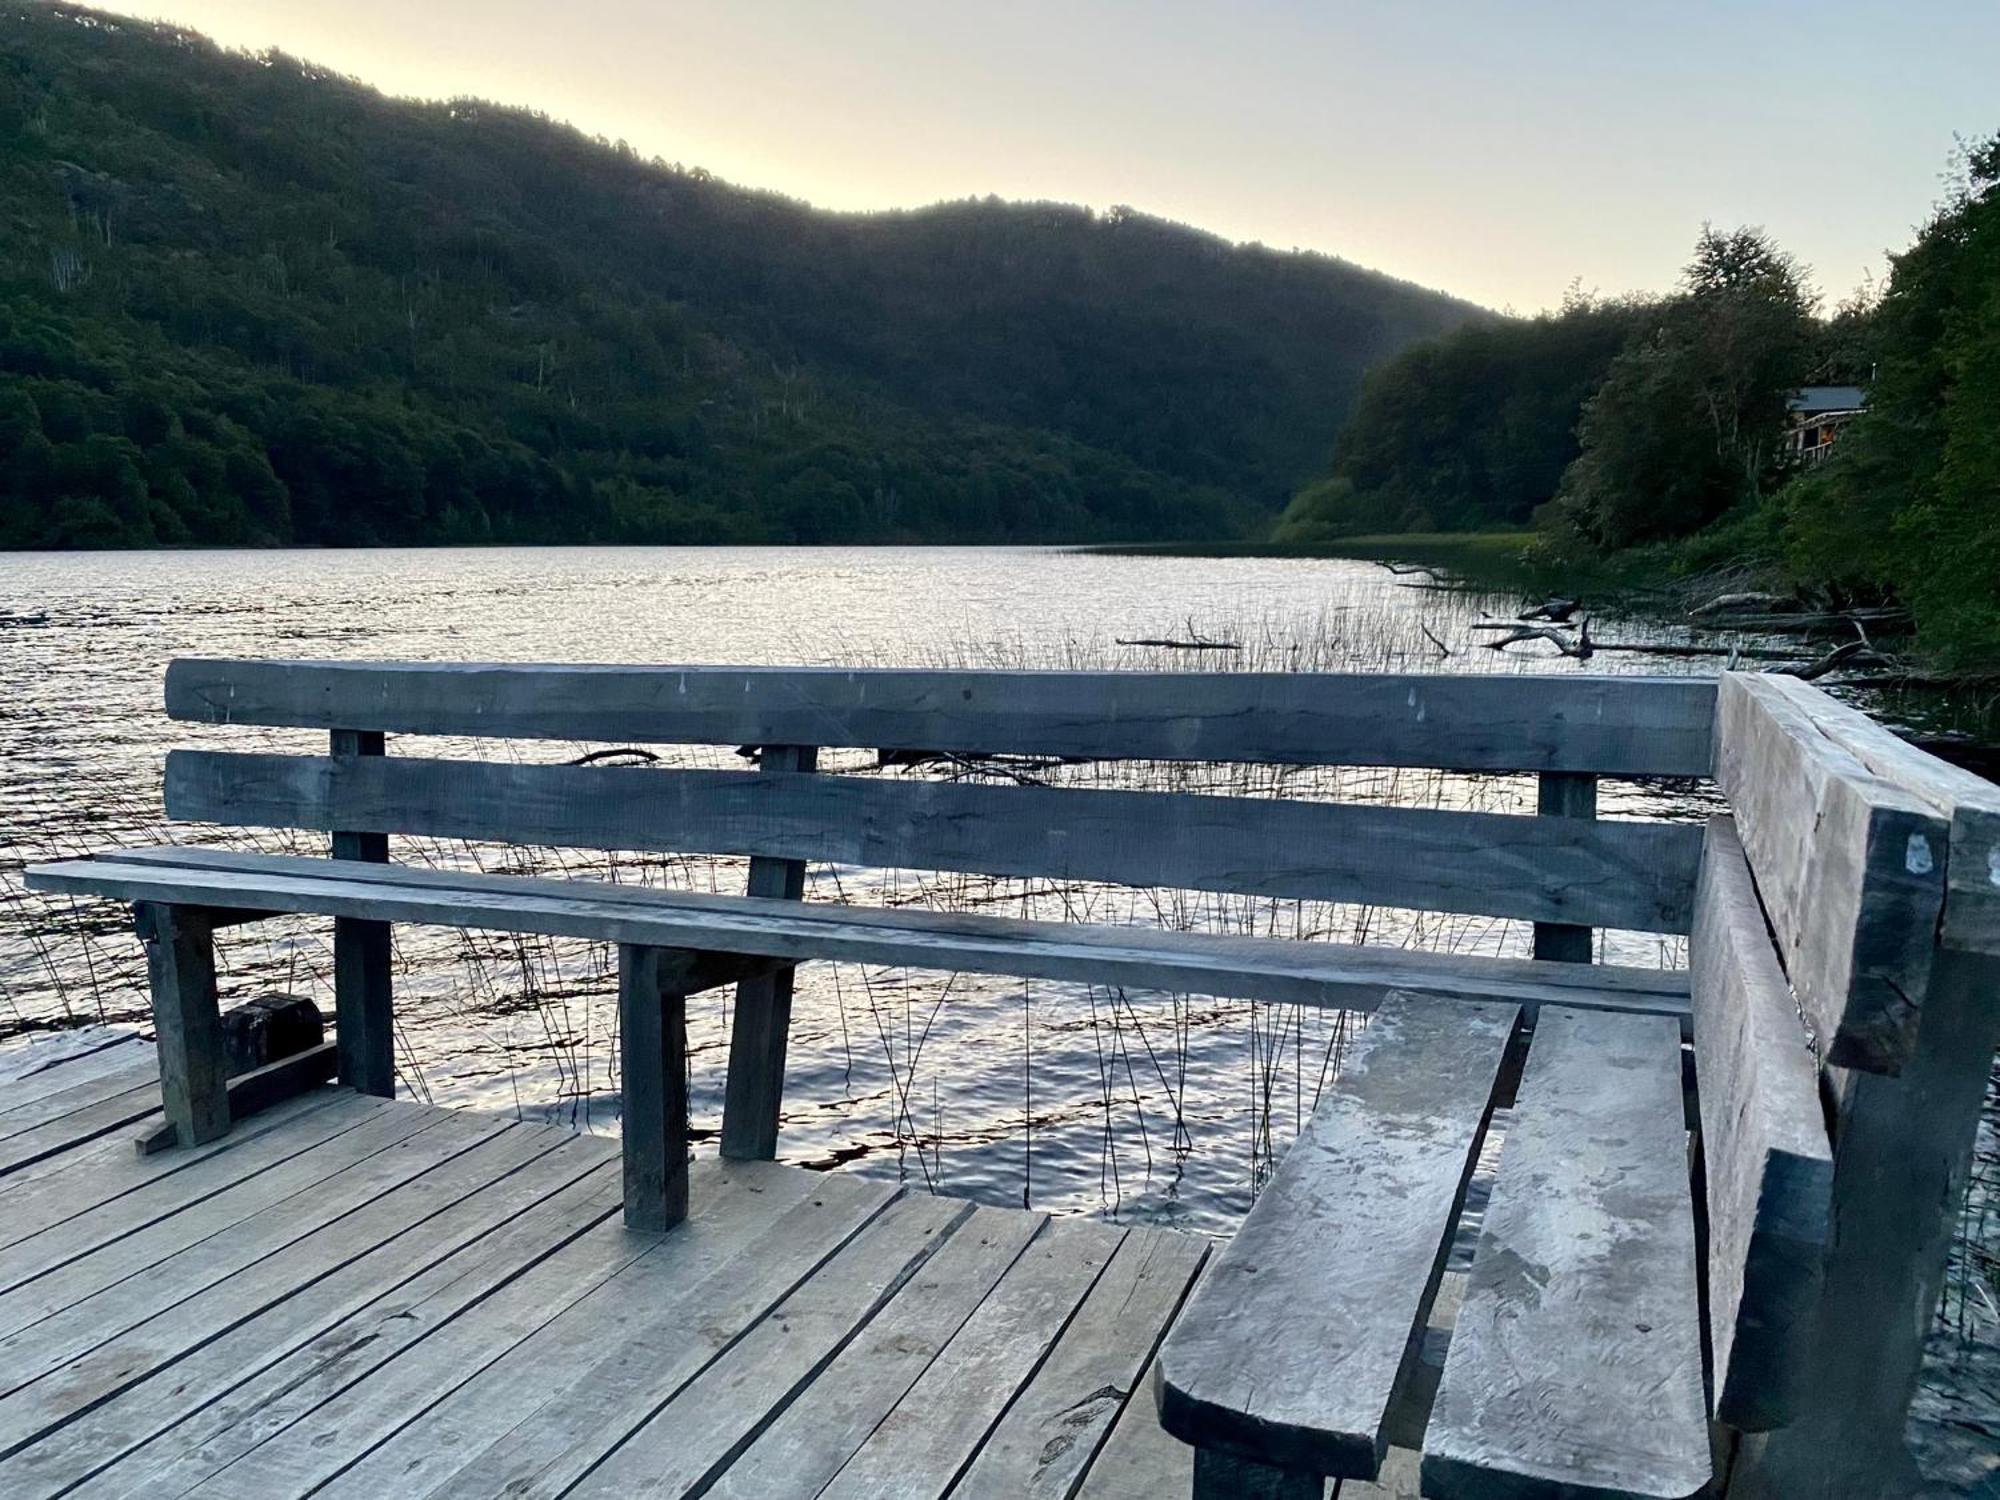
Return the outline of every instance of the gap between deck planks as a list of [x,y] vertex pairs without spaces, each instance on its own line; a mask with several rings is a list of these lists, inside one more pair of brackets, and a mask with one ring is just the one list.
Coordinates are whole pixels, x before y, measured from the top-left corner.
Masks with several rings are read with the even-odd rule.
[[[1112,1432],[1153,1426],[1143,1374],[1208,1250],[1205,1239],[902,1194],[889,1185],[761,1163],[698,1162],[690,1220],[668,1236],[629,1233],[619,1222],[615,1143],[325,1088],[244,1122],[220,1141],[140,1159],[123,1137],[78,1136],[55,1161],[0,1174],[27,1211],[0,1255],[0,1493],[27,1500],[79,1491],[95,1496],[469,1495],[710,1494],[1120,1495],[1120,1474],[1094,1472]],[[130,1090],[81,1088],[65,1120]]]

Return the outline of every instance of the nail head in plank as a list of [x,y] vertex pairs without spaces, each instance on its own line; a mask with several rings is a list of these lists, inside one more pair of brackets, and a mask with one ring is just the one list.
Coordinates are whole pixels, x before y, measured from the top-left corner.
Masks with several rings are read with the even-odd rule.
[[982,785],[961,782],[763,772],[517,764],[408,757],[347,760],[252,753],[175,750],[167,757],[166,804],[172,818],[243,826],[364,828],[428,836],[595,848],[640,848],[1031,877],[1042,876],[1451,911],[1649,931],[1685,932],[1700,833],[1687,825],[1124,790]]
[[1709,822],[1690,951],[1708,1216],[1708,1297],[1715,1418],[1742,1431],[1766,1430],[1791,1420],[1809,1360],[1809,1341],[1822,1283],[1829,1228],[1833,1159],[1818,1090],[1818,1068],[1766,926],[1750,871],[1730,818]]
[[1913,794],[1873,775],[1854,756],[1821,733],[1791,699],[1760,674],[1724,673],[1718,699],[1717,777],[1727,796],[1792,986],[1832,1065],[1894,1074],[1911,1047],[1943,906],[1949,831],[1946,821]]
[[1549,1008],[1541,1013],[1425,1438],[1424,1491],[1440,1500],[1519,1500],[1587,1495],[1596,1500],[1681,1500],[1703,1488],[1711,1474],[1678,1034],[1662,1020]]
[[1375,1474],[1386,1446],[1385,1415],[1442,1270],[1516,1019],[1515,1007],[1396,996],[1385,1003],[1352,1049],[1337,1079],[1168,1335],[1158,1362],[1162,1424],[1180,1440],[1282,1470],[1367,1478]]
[[778,743],[976,753],[1019,752],[1077,757],[1424,766],[1463,770],[1573,770],[1615,775],[1708,775],[1714,686],[1702,679],[1603,675],[1517,676],[1266,673],[952,671],[266,661],[183,658],[170,664],[164,688],[169,716],[198,722],[323,728],[362,727],[421,734],[741,745]]

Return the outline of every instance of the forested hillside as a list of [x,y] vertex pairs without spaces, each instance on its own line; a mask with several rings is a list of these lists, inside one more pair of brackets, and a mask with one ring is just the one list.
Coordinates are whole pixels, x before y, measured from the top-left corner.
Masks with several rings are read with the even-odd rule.
[[1320,463],[1368,365],[1476,314],[1468,305],[1331,259],[1242,247],[1138,214],[982,201],[877,216],[832,215],[635,155],[524,111],[471,102],[402,103],[288,57],[231,55],[186,32],[47,5],[0,0],[0,503],[0,546],[551,541],[1163,539],[1236,535],[1260,528]]
[[[1703,231],[1678,288],[1662,296],[1605,303],[1576,297],[1560,313],[1526,321],[1480,321],[1411,348],[1373,371],[1337,440],[1329,471],[1297,493],[1273,536],[1304,545],[1382,531],[1537,527],[1530,549],[1546,562],[1619,555],[1624,569],[1689,574],[1720,567],[1760,570],[1775,584],[1833,599],[1888,599],[1910,606],[1922,641],[1938,659],[1987,673],[2000,666],[2000,136],[1963,149],[1946,196],[1879,288],[1822,317],[1800,266],[1758,230]],[[1809,383],[1866,386],[1869,408],[1844,431],[1823,462],[1805,466],[1788,451],[1788,394]]]

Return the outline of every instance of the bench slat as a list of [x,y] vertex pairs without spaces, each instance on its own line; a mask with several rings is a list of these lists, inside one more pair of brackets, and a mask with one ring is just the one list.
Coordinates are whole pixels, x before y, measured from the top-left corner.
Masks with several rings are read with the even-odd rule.
[[1173,1329],[1159,1354],[1158,1394],[1163,1425],[1181,1440],[1291,1473],[1373,1478],[1387,1445],[1383,1425],[1397,1380],[1437,1285],[1518,1013],[1515,1007],[1396,995],[1386,1001],[1351,1053],[1338,1079]]
[[1805,1029],[1783,975],[1733,822],[1724,816],[1709,823],[1690,950],[1696,1048],[1709,1215],[1709,1312],[1717,1419],[1746,1432],[1770,1429],[1791,1420],[1805,1366],[1805,1343],[1822,1284],[1831,1199],[1832,1155]]
[[1437,910],[1650,931],[1686,932],[1701,833],[1690,825],[1585,820],[1253,798],[711,770],[653,770],[395,758],[346,759],[175,750],[167,759],[166,804],[172,818],[237,825],[361,830],[546,845],[737,854],[868,866],[1087,880]]
[[179,659],[166,672],[166,706],[171,717],[199,722],[578,741],[773,744],[1142,759],[1441,767],[1448,769],[1707,776],[1712,762],[1713,683],[1698,679],[1626,676],[1509,676],[1261,673],[954,671],[642,666],[506,665]]
[[1724,673],[1718,705],[1717,777],[1727,794],[1794,991],[1831,1065],[1894,1074],[1912,1046],[1943,904],[1948,822],[1912,794],[1875,776],[1845,748],[1823,734],[1771,678],[1758,674]]
[[1691,1496],[1710,1478],[1692,1211],[1684,1129],[1679,1036],[1665,1021],[1549,1008],[1541,1013],[1426,1436],[1423,1492],[1440,1500],[1507,1500],[1583,1496],[1604,1500]]
[[1081,981],[1237,998],[1370,1010],[1392,989],[1542,1004],[1596,1006],[1687,1019],[1689,1008],[1686,972],[1576,965],[1337,944],[1001,918],[981,914],[872,909],[632,887],[586,880],[549,880],[168,847],[31,867],[24,875],[30,888],[108,897],[505,930],[803,961],[821,959]]

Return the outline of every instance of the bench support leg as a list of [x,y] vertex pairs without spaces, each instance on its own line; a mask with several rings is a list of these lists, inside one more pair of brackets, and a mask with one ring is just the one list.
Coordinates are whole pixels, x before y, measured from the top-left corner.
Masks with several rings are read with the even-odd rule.
[[[1537,815],[1592,819],[1596,817],[1597,777],[1588,773],[1546,772],[1539,774]],[[1588,925],[1537,922],[1533,929],[1533,956],[1539,959],[1589,964],[1593,959],[1593,932]]]
[[1195,1448],[1192,1500],[1322,1500],[1326,1480],[1319,1475],[1279,1469],[1237,1458],[1213,1449]]
[[622,944],[619,950],[624,1217],[628,1229],[663,1233],[685,1218],[688,1210],[688,1107],[685,1038],[685,995],[662,989],[660,949]]
[[135,924],[146,950],[165,1121],[183,1146],[209,1142],[226,1134],[230,1125],[225,1049],[216,984],[212,924],[204,911],[142,902],[134,908]]
[[390,929],[387,923],[359,919],[335,918],[335,1008],[339,1082],[361,1093],[385,1098],[394,1096],[393,1015]]
[[1831,1070],[1835,1093],[1833,1214],[1830,1251],[1800,1418],[1775,1432],[1744,1437],[1728,1489],[1733,1500],[1791,1500],[1876,1500],[1905,1493],[1909,1461],[1904,1438],[1907,1415],[1943,1284],[1948,1248],[1963,1199],[1989,1070],[2000,1038],[2000,961],[1942,948],[1934,954],[1914,1052],[1897,1077]]
[[[386,1098],[394,1096],[393,1009],[390,926],[384,922],[337,917],[335,925],[335,1000],[339,1082],[361,1093]],[[388,836],[378,833],[335,831],[330,842],[333,858],[380,863],[388,862]],[[386,737],[378,731],[333,730],[330,735],[330,751],[335,758],[376,757],[386,754]]]
[[[772,1160],[776,1153],[795,971],[788,968],[738,982],[735,998],[720,1150],[723,1157],[736,1160]],[[759,857],[751,859],[746,894],[753,897],[797,901],[803,899],[806,868],[804,861]],[[815,747],[770,746],[761,753],[762,770],[803,774],[816,769]]]

